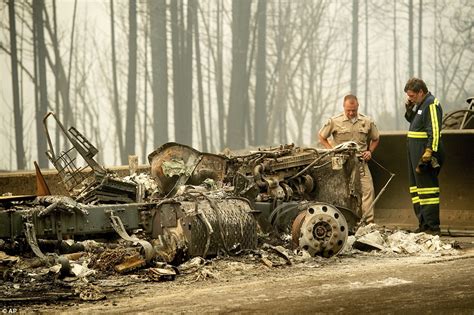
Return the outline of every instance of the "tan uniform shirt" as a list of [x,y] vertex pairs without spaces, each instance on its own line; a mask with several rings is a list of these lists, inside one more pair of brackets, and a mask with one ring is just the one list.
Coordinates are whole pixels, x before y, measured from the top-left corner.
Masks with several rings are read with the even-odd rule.
[[364,151],[368,150],[368,145],[369,141],[379,139],[379,132],[373,120],[369,117],[359,113],[356,121],[352,122],[343,112],[341,114],[331,117],[320,130],[319,134],[326,139],[332,135],[335,145],[348,141],[355,141],[359,146],[361,151]]

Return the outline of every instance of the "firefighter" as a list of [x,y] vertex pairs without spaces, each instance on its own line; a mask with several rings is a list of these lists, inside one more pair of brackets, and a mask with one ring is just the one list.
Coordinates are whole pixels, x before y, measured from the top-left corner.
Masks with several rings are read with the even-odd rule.
[[343,106],[344,112],[329,119],[319,132],[319,142],[326,148],[331,149],[332,146],[327,139],[332,135],[334,144],[337,145],[347,141],[353,141],[357,143],[361,151],[361,156],[362,162],[360,166],[360,172],[362,195],[362,213],[359,213],[365,223],[374,223],[374,207],[373,203],[375,194],[371,174],[367,164],[379,143],[379,133],[374,121],[370,118],[358,112],[359,103],[356,96],[351,94],[344,97]]
[[419,226],[415,232],[423,232],[434,235],[441,235],[440,229],[439,208],[439,197],[440,193],[438,175],[444,160],[443,146],[441,138],[442,109],[437,98],[434,97],[428,90],[424,81],[418,78],[410,78],[406,84],[404,90],[407,96],[405,105],[406,109],[405,117],[410,124],[407,139],[409,180],[410,185],[409,189],[411,196],[414,210],[419,222]]

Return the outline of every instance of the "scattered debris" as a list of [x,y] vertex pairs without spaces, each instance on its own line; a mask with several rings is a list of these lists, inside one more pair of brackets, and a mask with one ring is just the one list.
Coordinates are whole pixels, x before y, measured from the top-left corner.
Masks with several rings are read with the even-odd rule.
[[[424,233],[412,233],[401,230],[392,230],[380,227],[375,224],[369,224],[369,225],[359,228],[354,237],[353,248],[358,250],[365,251],[377,250],[386,253],[407,254],[412,255],[428,253],[444,253],[442,254],[456,253],[455,243],[444,243],[436,234],[435,236]],[[350,247],[346,247],[345,252],[350,251]]]
[[20,258],[16,256],[11,256],[2,251],[0,251],[0,268],[9,267],[10,267],[18,262],[19,262]]
[[357,232],[356,235],[356,239],[352,246],[355,248],[364,251],[368,251],[376,249],[378,250],[382,250],[385,248],[384,245],[384,241],[379,231],[374,231],[363,235],[357,236]]
[[91,260],[89,266],[100,271],[102,271],[110,273],[114,271],[115,266],[121,264],[124,260],[130,253],[124,248],[120,247],[115,249],[107,249]]
[[134,183],[144,188],[141,188],[144,190],[143,195],[143,200],[146,200],[151,196],[155,194],[159,194],[160,192],[158,188],[158,186],[156,182],[150,175],[145,173],[141,173],[137,174],[136,173],[129,176],[124,177],[123,180],[127,182]]
[[203,258],[198,256],[199,257],[195,257],[188,261],[178,266],[178,269],[181,274],[186,274],[193,273],[199,270],[204,266],[206,262]]
[[199,271],[198,271],[197,275],[195,279],[195,281],[200,281],[208,279],[217,279],[218,277],[212,272],[208,269],[206,268],[204,268]]
[[71,271],[74,276],[78,278],[85,278],[91,275],[92,275],[96,274],[96,270],[89,269],[87,266],[87,262],[86,261],[82,264],[73,263]]
[[273,263],[266,257],[262,257],[261,260],[266,266],[270,268],[273,267]]
[[286,260],[286,264],[291,265],[292,265],[292,262],[288,250],[281,246],[273,246],[268,244],[264,244],[262,247],[262,249],[270,249]]
[[120,264],[115,266],[114,269],[119,273],[126,273],[131,271],[142,267],[146,265],[146,264],[145,260],[141,258],[137,253],[136,255],[130,256],[125,258],[123,262]]
[[[106,299],[107,287],[117,290],[133,281],[174,281],[178,276],[187,281],[219,279],[223,273],[232,272],[244,279],[249,272],[258,272],[298,265],[314,268],[337,261],[337,253],[361,255],[361,251],[376,251],[383,254],[418,255],[425,253],[456,253],[452,244],[446,244],[437,236],[385,229],[373,224],[361,227],[355,232],[359,196],[357,144],[350,142],[330,150],[297,147],[293,144],[261,149],[240,155],[231,154],[219,155],[200,152],[190,147],[168,142],[149,155],[152,175],[135,173],[122,179],[103,168],[93,158],[99,151],[73,127],[66,131],[54,114],[47,114],[53,116],[73,147],[65,152],[55,153],[50,142],[48,157],[56,168],[70,196],[42,196],[24,200],[8,199],[0,208],[0,250],[0,271],[4,272],[0,288],[7,293],[0,301],[47,301],[70,298],[91,301]],[[389,278],[380,283],[353,283],[354,287],[404,284],[402,279]],[[78,153],[88,165],[81,168],[74,165]],[[75,238],[91,238],[77,243]],[[18,253],[26,253],[20,257],[9,255]],[[136,158],[131,168],[136,169]],[[37,257],[31,258],[31,249]],[[258,235],[259,230],[268,234]]]
[[80,287],[76,288],[76,294],[79,294],[79,298],[84,301],[96,301],[106,299],[106,295],[97,286],[87,285],[88,286]]
[[149,268],[148,271],[148,277],[153,281],[171,281],[175,279],[177,274],[175,270],[172,268]]

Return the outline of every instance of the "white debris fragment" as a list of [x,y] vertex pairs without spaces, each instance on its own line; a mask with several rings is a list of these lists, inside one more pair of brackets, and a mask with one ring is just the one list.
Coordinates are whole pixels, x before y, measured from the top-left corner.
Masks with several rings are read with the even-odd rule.
[[299,262],[305,262],[314,260],[313,256],[307,251],[303,249],[297,252],[297,255],[295,255],[294,259]]
[[371,246],[378,249],[383,250],[385,249],[385,242],[380,232],[378,231],[374,231],[369,233],[368,233],[361,236],[356,241],[361,242]]
[[49,272],[55,274],[59,273],[60,269],[61,269],[61,265],[59,264],[55,264],[57,265],[54,265],[49,268]]
[[84,278],[92,274],[95,274],[96,272],[97,271],[88,268],[87,266],[87,262],[86,261],[81,265],[76,263],[72,263],[71,266],[72,266],[71,271],[76,277],[80,278]]
[[203,182],[203,184],[207,189],[211,190],[215,190],[219,187],[218,186],[216,182],[216,181],[210,178],[206,178]]
[[372,223],[371,224],[367,224],[369,225],[359,227],[355,234],[355,237],[358,238],[364,235],[372,232],[377,230],[378,228],[378,226],[376,224]]
[[199,257],[195,257],[188,261],[180,265],[178,268],[179,272],[184,274],[191,273],[195,272],[200,269],[205,265],[206,261],[204,258],[197,256]]
[[280,239],[283,241],[289,242],[292,241],[292,237],[291,234],[283,233],[280,235]]
[[353,246],[354,243],[356,239],[354,235],[349,235],[351,236],[348,236],[347,240],[342,250],[341,249],[341,254],[350,254],[352,250]]
[[[359,228],[355,234],[355,241],[358,245],[358,249],[363,248],[360,244],[365,245],[364,250],[369,250],[378,249],[384,252],[389,253],[408,254],[412,255],[416,254],[435,253],[456,253],[456,251],[451,244],[445,243],[436,235],[434,236],[424,233],[411,233],[400,230],[391,230],[377,226],[376,224],[369,224],[369,225]],[[347,246],[351,243],[348,241],[344,250],[344,252],[349,253],[352,248]]]
[[141,173],[137,174],[135,172],[135,174],[128,176],[124,177],[123,179],[124,181],[133,183],[138,184],[143,186],[146,192],[146,195],[150,195],[158,191],[158,186],[156,182],[150,175],[145,173]]

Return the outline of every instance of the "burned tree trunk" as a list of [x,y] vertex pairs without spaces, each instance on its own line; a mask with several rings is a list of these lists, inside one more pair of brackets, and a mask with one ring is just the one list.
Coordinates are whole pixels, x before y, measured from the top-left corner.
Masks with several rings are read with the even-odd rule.
[[[185,41],[185,45],[182,46],[183,50],[183,62],[182,75],[184,87],[184,97],[183,102],[180,107],[179,123],[174,127],[178,127],[177,139],[178,139],[185,144],[192,145],[193,139],[193,127],[192,129],[193,119],[193,65],[192,61],[193,57],[193,39],[194,17],[196,9],[196,0],[188,0],[187,11],[187,22],[185,33],[186,36]],[[184,35],[182,39],[184,40]],[[184,22],[184,15],[183,20]]]
[[225,110],[224,101],[223,78],[223,58],[222,29],[222,20],[221,15],[223,3],[219,0],[218,0],[217,9],[217,17],[216,21],[217,31],[216,38],[217,36],[217,44],[216,71],[216,90],[218,109],[218,115],[219,137],[219,148],[222,149],[225,145]]
[[413,23],[413,19],[414,21],[413,12],[413,0],[409,0],[408,4],[409,20],[409,24],[408,29],[409,27],[408,38],[409,44],[408,53],[409,65],[408,63],[409,71],[409,77],[413,77],[414,75],[414,44]]
[[422,26],[423,20],[422,22],[423,12],[423,1],[419,0],[419,11],[418,40],[418,71],[417,76],[421,78],[422,76]]
[[150,23],[151,33],[150,37],[152,58],[152,73],[153,111],[153,142],[155,148],[169,141],[168,128],[168,78],[167,55],[166,14],[166,0],[150,0],[148,3],[150,14]]
[[38,0],[33,2],[33,21],[35,25],[36,39],[35,45],[37,48],[37,72],[35,73],[39,86],[39,103],[36,109],[36,127],[37,145],[38,163],[41,168],[48,168],[48,161],[46,156],[47,146],[46,139],[44,136],[43,123],[43,119],[47,112],[48,108],[47,86],[46,69],[46,49],[44,36],[43,19],[43,12],[44,4],[43,0]]
[[247,76],[247,54],[249,38],[250,8],[252,3],[248,0],[232,1],[232,61],[231,82],[229,104],[228,126],[227,131],[227,145],[233,148],[243,148],[245,145],[245,138],[242,132],[244,125],[245,113],[243,109],[247,106],[244,102],[248,100],[248,85],[245,84]]
[[126,124],[126,130],[125,153],[121,156],[122,164],[127,163],[127,154],[135,154],[135,120],[137,108],[136,100],[137,74],[137,27],[136,4],[136,0],[131,0],[129,4],[129,54],[128,77],[127,107]]
[[197,10],[194,10],[194,20],[195,25],[194,29],[195,33],[195,39],[196,61],[197,76],[198,90],[199,112],[200,121],[201,141],[201,146],[202,150],[206,152],[208,151],[206,126],[204,108],[204,102],[203,81],[201,59],[200,46],[199,42],[200,42]]
[[175,135],[175,140],[179,142],[176,125],[179,118],[179,106],[182,102],[182,95],[181,91],[179,87],[182,82],[181,78],[181,74],[182,60],[180,40],[181,34],[179,26],[178,1],[171,1],[170,7],[171,21],[171,34],[172,52],[173,82],[173,103],[174,113]]
[[[74,48],[75,28],[76,23],[77,7],[77,0],[75,0],[74,3],[71,38],[69,50],[69,61],[67,79],[63,81],[63,85],[67,85],[61,89],[65,91],[62,93],[66,96],[63,97],[67,100],[62,104],[64,104],[63,117],[63,123],[67,130],[69,124],[74,124],[71,102],[70,104],[70,91],[72,68],[72,64]],[[60,67],[64,73],[64,78],[66,78],[65,73],[63,67]],[[78,54],[75,54],[76,59]]]
[[[60,115],[61,109],[59,95],[59,77],[54,70],[55,76],[55,111],[56,115]],[[57,21],[57,15],[56,0],[53,0],[53,19],[54,33],[54,37],[56,41],[58,52],[59,50],[58,32]],[[61,146],[60,128],[56,128],[55,133],[55,151],[59,153]],[[59,67],[60,59],[59,54],[55,53],[55,68]]]
[[351,70],[351,93],[357,96],[357,89],[358,67],[358,38],[359,32],[358,27],[359,9],[359,5],[358,0],[353,0],[352,11],[352,47]]
[[256,78],[255,105],[255,117],[254,126],[255,134],[254,139],[256,145],[262,145],[266,143],[267,135],[267,120],[266,97],[266,20],[267,0],[259,0],[257,11],[258,36],[257,43]]
[[15,133],[16,157],[17,169],[25,169],[25,156],[23,140],[23,122],[21,110],[19,87],[18,68],[17,50],[16,33],[15,6],[15,1],[13,0],[8,1],[10,35],[11,51],[10,58],[11,56],[12,76],[13,100],[14,113]]
[[114,8],[114,0],[110,0],[110,5],[111,15],[110,19],[111,27],[111,37],[112,59],[112,64],[113,86],[113,105],[112,105],[115,118],[116,126],[116,133],[118,141],[119,152],[121,159],[122,165],[125,161],[121,158],[125,155],[125,150],[123,140],[123,130],[121,116],[120,111],[118,90],[117,71],[117,66],[115,44],[115,25],[114,21],[115,17]]
[[[71,63],[73,55],[73,41],[74,35],[71,36],[71,40],[69,52],[70,56],[68,75],[67,75],[61,58],[59,40],[57,33],[56,19],[53,15],[53,23],[54,29],[51,25],[47,10],[44,10],[45,16],[45,27],[51,39],[53,51],[54,51],[54,65],[47,51],[46,52],[46,56],[55,77],[56,86],[56,93],[61,96],[63,117],[63,126],[67,129],[69,125],[73,123],[72,114],[72,109],[70,99],[70,85]],[[76,10],[77,10],[76,3],[75,3],[72,26],[73,30],[72,33],[74,34]],[[59,116],[60,113],[60,108],[58,104],[56,104],[56,111]],[[55,134],[59,137],[59,133]],[[58,142],[57,145],[61,145]]]
[[369,97],[369,37],[368,32],[369,26],[368,19],[369,21],[368,8],[368,0],[366,0],[365,3],[365,88],[364,105],[362,109],[361,110],[367,114],[368,114],[369,106],[368,95]]
[[393,51],[393,71],[394,79],[393,77],[394,87],[394,93],[395,107],[396,127],[398,130],[401,126],[400,125],[400,119],[398,99],[398,93],[399,93],[397,85],[398,76],[397,75],[398,70],[397,63],[398,62],[397,57],[398,46],[397,43],[397,22],[396,7],[396,3],[394,0],[393,5],[393,15],[394,13],[393,22],[393,44],[394,42]]

